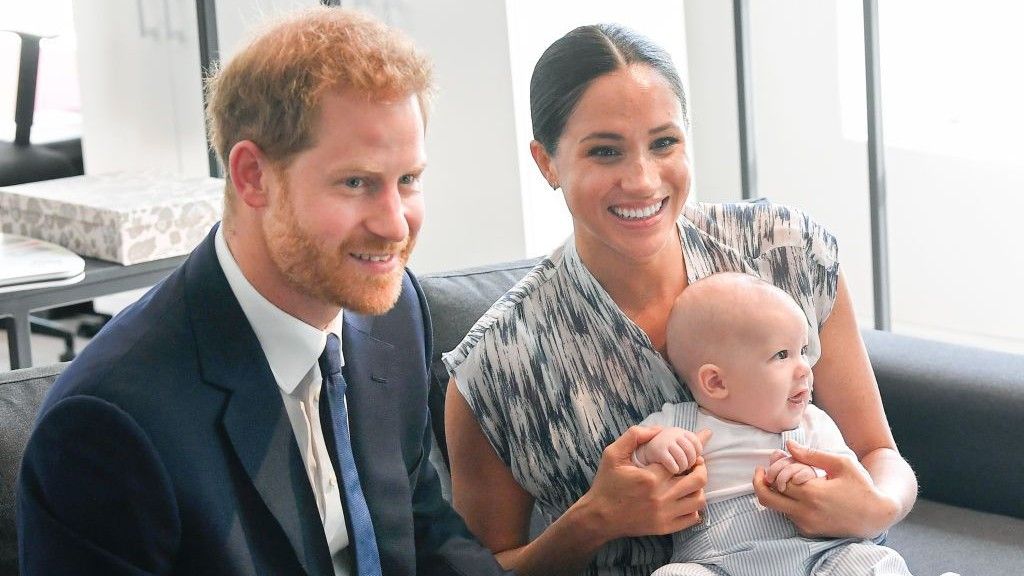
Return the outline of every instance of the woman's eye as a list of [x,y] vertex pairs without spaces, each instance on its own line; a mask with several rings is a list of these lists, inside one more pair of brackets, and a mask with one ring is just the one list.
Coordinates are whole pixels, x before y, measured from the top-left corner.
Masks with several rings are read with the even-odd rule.
[[605,158],[618,156],[619,152],[614,148],[606,146],[602,146],[593,148],[588,151],[589,156]]
[[773,357],[773,358],[781,360],[786,360],[789,356],[789,351],[787,350],[779,350]]
[[654,141],[652,145],[652,149],[657,150],[663,150],[671,147],[679,143],[679,138],[672,136],[674,137],[666,137],[660,138]]

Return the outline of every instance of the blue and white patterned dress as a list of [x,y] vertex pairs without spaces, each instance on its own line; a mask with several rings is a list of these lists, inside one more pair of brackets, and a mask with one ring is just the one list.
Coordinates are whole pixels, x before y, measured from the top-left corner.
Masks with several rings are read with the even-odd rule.
[[[492,446],[523,488],[533,495],[549,522],[562,514],[589,489],[605,447],[667,402],[674,403],[691,399],[646,335],[620,309],[580,261],[572,238],[540,263],[481,318],[455,350],[444,355],[444,361]],[[690,204],[685,207],[678,224],[689,284],[721,270],[753,273],[789,292],[801,306],[812,325],[808,353],[812,365],[821,354],[817,331],[830,313],[835,299],[838,276],[837,246],[834,237],[800,211],[762,202],[733,204]],[[668,536],[617,539],[599,550],[586,574],[646,576],[669,559],[672,544]]]

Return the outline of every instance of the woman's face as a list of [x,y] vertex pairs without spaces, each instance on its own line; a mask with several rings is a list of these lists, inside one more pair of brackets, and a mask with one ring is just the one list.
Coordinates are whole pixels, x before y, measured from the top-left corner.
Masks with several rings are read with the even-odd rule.
[[555,155],[550,158],[538,143],[533,144],[534,156],[549,182],[560,184],[573,220],[578,250],[588,265],[643,262],[652,260],[674,243],[678,251],[675,222],[687,198],[690,178],[681,105],[668,82],[651,67],[634,65],[597,78],[585,92],[566,124]]

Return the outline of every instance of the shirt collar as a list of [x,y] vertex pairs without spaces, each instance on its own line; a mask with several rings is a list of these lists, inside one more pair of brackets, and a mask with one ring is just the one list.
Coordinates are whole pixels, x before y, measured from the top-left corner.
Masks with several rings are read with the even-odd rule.
[[[320,330],[283,311],[260,294],[245,277],[230,251],[223,234],[223,224],[215,233],[215,247],[217,258],[231,288],[259,341],[279,387],[285,394],[291,394],[316,363],[325,346],[328,333],[334,333],[341,339],[343,311],[333,320],[327,331]],[[343,353],[341,361],[344,366]]]

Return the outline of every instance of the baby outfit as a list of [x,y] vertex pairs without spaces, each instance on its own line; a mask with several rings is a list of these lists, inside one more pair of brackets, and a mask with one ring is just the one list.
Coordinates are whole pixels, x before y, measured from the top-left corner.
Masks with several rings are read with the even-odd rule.
[[651,576],[764,576],[769,575],[802,576],[911,576],[901,555],[872,541],[856,538],[806,538],[799,535],[794,525],[783,514],[760,505],[753,491],[752,478],[756,465],[767,467],[772,450],[785,448],[785,442],[790,439],[811,447],[841,454],[856,461],[855,455],[844,443],[840,432],[829,416],[813,405],[808,406],[797,428],[778,434],[769,433],[752,426],[726,421],[700,410],[695,401],[663,405],[662,410],[644,420],[643,425],[674,426],[694,431],[707,428],[714,432],[703,453],[709,481],[705,491],[707,502],[700,524],[674,534],[671,562],[655,571]]

